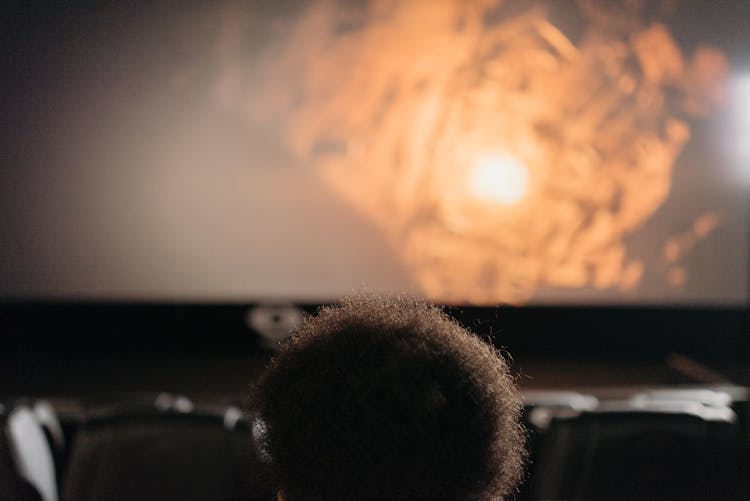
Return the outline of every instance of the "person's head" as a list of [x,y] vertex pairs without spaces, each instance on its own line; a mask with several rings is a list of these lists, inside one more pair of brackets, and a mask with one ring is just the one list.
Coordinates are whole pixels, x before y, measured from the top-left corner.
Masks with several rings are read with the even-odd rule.
[[524,451],[524,432],[519,420],[522,404],[506,364],[496,350],[423,301],[411,298],[360,295],[344,300],[340,305],[324,308],[311,318],[286,342],[251,391],[255,435],[260,454],[266,458],[274,483],[283,491],[285,501],[390,500],[497,500],[512,491],[522,474]]

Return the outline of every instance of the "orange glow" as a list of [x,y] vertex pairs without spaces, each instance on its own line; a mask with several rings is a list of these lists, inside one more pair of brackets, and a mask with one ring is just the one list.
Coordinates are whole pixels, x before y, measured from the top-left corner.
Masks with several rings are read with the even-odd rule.
[[493,154],[480,157],[474,165],[470,175],[469,183],[472,194],[482,201],[493,202],[505,205],[510,205],[519,201],[526,195],[529,181],[529,173],[527,168],[521,161],[514,157],[506,154]]
[[721,223],[721,215],[715,212],[709,212],[703,214],[696,218],[689,230],[673,236],[668,239],[664,245],[663,250],[663,257],[669,263],[673,263],[677,261],[697,244],[701,240],[705,238],[713,232]]
[[[675,160],[691,136],[686,116],[705,116],[720,100],[728,66],[723,53],[701,46],[691,55],[684,53],[664,24],[645,19],[642,2],[607,3],[585,0],[576,2],[586,25],[574,44],[539,7],[489,23],[485,20],[504,2],[497,0],[441,0],[398,2],[371,0],[364,16],[335,2],[317,2],[285,33],[282,45],[261,56],[251,75],[263,75],[262,83],[245,91],[241,56],[232,57],[232,48],[222,47],[226,67],[216,88],[220,104],[241,110],[256,124],[278,123],[284,142],[304,163],[314,165],[330,186],[346,201],[381,227],[427,297],[438,301],[488,303],[525,301],[543,287],[634,290],[644,274],[644,264],[627,254],[624,239],[637,230],[669,197]],[[498,153],[482,157],[487,152],[514,151],[513,157]]]

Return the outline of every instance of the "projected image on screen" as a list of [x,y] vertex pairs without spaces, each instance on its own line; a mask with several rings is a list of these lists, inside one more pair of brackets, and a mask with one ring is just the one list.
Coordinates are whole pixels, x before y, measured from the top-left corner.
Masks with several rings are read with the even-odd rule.
[[[329,299],[364,286],[385,291],[411,290],[443,303],[741,303],[748,298],[748,153],[740,144],[750,130],[741,104],[750,98],[750,77],[743,77],[745,47],[732,46],[719,36],[742,28],[720,14],[709,17],[678,2],[515,2],[496,0],[371,1],[367,2],[311,1],[273,8],[263,4],[213,6],[178,14],[171,11],[132,15],[121,39],[101,43],[110,49],[83,61],[66,52],[67,62],[84,70],[104,66],[118,75],[113,89],[84,76],[75,91],[61,98],[71,110],[83,101],[102,110],[60,112],[54,124],[74,124],[61,149],[77,186],[62,205],[77,207],[79,225],[57,240],[54,259],[40,250],[49,228],[3,270],[5,295],[92,295],[145,297]],[[54,201],[11,225],[18,236],[56,211]],[[53,183],[40,189],[40,198],[62,197]],[[38,280],[22,270],[44,268]],[[82,208],[91,204],[98,216]]]

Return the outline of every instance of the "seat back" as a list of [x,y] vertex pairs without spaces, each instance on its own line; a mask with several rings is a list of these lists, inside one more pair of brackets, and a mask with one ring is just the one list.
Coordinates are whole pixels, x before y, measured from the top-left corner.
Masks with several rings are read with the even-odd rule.
[[532,499],[611,500],[675,500],[748,499],[736,470],[737,445],[740,436],[735,415],[729,407],[708,405],[702,402],[669,400],[663,401],[648,398],[617,402],[602,402],[594,409],[585,410],[578,415],[553,416],[540,446],[531,493]]
[[581,411],[595,408],[598,404],[598,400],[593,396],[571,391],[527,391],[523,393],[524,407],[522,418],[523,424],[526,430],[526,448],[528,453],[524,477],[513,499],[522,500],[531,499],[530,489],[536,474],[536,466],[539,454],[538,448],[548,427],[552,415],[560,416],[565,415],[578,415]]
[[63,500],[68,501],[122,500],[163,501],[191,499],[196,501],[241,500],[261,499],[264,495],[253,481],[251,442],[248,427],[238,416],[238,410],[230,408],[222,412],[197,412],[187,400],[181,399],[179,408],[140,409],[136,412],[117,412],[113,414],[94,417],[82,425],[77,434],[70,458],[70,465],[65,482]]

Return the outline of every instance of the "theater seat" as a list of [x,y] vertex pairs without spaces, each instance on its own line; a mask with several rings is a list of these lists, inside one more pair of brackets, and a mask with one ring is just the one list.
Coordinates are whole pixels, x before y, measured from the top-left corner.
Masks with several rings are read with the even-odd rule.
[[530,491],[530,499],[609,500],[750,500],[736,466],[740,434],[735,414],[728,406],[694,400],[660,399],[658,395],[640,395],[625,401],[600,402],[596,408],[582,410],[577,414],[548,412],[549,425],[540,444]]
[[190,401],[183,398],[168,399],[161,395],[153,407],[127,411],[121,409],[114,412],[95,415],[83,424],[77,434],[69,462],[70,466],[65,482],[63,500],[68,501],[109,501],[128,500],[151,501],[191,500],[219,501],[264,499],[264,495],[253,480],[249,431],[237,408],[229,408],[210,411],[194,409]]
[[0,405],[0,411],[2,434],[0,434],[0,501],[57,501],[58,495],[54,460],[44,431],[33,410],[26,406],[19,405],[6,412]]
[[522,416],[524,426],[527,431],[527,446],[528,456],[525,468],[525,476],[512,499],[520,501],[531,499],[530,490],[531,484],[534,478],[538,454],[538,444],[543,438],[545,432],[549,425],[549,420],[552,413],[556,415],[577,415],[582,411],[595,408],[598,404],[598,400],[594,396],[568,391],[527,391],[523,393],[524,403],[524,410]]

